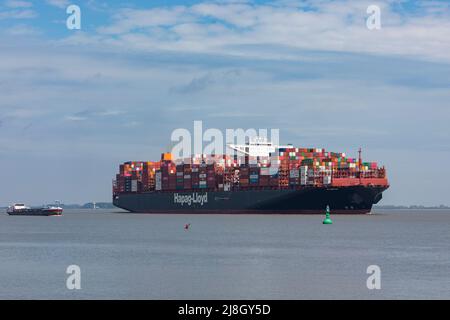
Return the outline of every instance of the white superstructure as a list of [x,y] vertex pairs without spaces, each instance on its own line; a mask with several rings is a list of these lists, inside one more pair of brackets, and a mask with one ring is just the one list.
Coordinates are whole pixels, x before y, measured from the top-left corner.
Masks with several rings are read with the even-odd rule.
[[7,213],[11,213],[17,211],[24,210],[26,210],[31,209],[23,204],[15,204],[13,205],[8,207],[7,212]]
[[291,145],[283,146],[275,145],[267,140],[267,138],[263,137],[253,137],[245,144],[228,144],[227,146],[232,149],[238,152],[249,156],[262,157],[266,157],[270,156],[270,153],[274,153],[277,149],[282,148],[289,148],[293,146]]

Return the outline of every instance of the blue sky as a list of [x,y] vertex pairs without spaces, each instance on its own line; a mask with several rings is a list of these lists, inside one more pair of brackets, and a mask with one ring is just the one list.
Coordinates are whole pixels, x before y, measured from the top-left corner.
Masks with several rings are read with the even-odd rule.
[[[279,128],[281,142],[304,146],[322,147],[355,155],[359,146],[363,146],[364,158],[386,164],[392,187],[385,193],[384,204],[449,204],[448,191],[450,152],[450,7],[448,1],[192,1],[70,1],[58,0],[38,1],[0,0],[0,165],[3,169],[0,178],[0,206],[22,200],[34,205],[59,199],[65,202],[110,201],[111,181],[121,161],[156,159],[169,144],[171,132],[177,128],[192,128],[194,120],[203,120],[205,127],[224,128]],[[67,30],[66,25],[66,7],[72,3],[79,5],[82,13],[82,30]],[[366,25],[366,7],[376,3],[381,9],[381,30],[367,30]]]

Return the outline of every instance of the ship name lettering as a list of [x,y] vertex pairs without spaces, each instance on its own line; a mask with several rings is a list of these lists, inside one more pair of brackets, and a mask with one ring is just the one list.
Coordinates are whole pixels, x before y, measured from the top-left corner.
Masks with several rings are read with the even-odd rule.
[[191,194],[184,194],[174,193],[174,203],[179,203],[182,207],[185,203],[189,206],[190,206],[197,203],[201,205],[202,206],[206,203],[208,202],[208,193],[200,194],[196,192],[195,192]]

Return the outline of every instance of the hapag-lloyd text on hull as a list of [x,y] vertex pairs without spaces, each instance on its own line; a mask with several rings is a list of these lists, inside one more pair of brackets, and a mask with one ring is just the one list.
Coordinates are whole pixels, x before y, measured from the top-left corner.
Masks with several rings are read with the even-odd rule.
[[174,203],[177,203],[182,205],[187,204],[189,207],[193,204],[197,204],[197,203],[203,206],[203,204],[208,202],[208,193],[200,194],[196,192],[191,193],[193,194],[182,194],[174,193]]

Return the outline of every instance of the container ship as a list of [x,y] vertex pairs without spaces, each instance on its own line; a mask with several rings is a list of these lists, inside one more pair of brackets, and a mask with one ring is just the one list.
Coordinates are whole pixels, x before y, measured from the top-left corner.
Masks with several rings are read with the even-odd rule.
[[296,148],[291,145],[277,146],[263,139],[254,139],[242,145],[226,145],[234,152],[226,155],[193,155],[186,159],[173,159],[171,153],[163,153],[160,161],[153,162],[143,161],[132,161],[121,164],[113,184],[113,205],[134,213],[205,213],[310,214],[323,213],[328,205],[334,214],[365,214],[370,212],[373,204],[378,203],[382,198],[382,193],[389,187],[385,168],[378,166],[376,162],[362,162],[360,149],[358,158],[347,157],[345,153],[328,152],[323,149],[311,148]]

